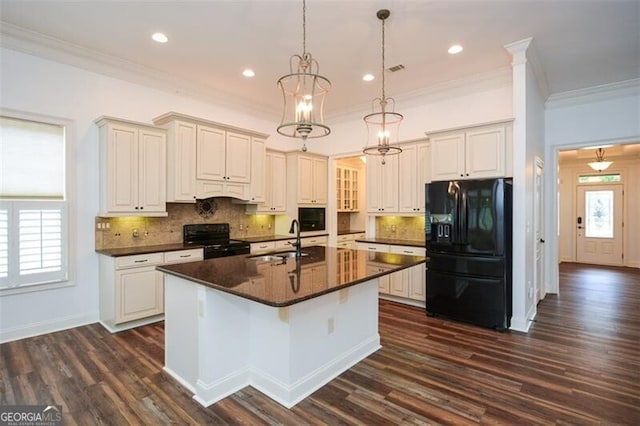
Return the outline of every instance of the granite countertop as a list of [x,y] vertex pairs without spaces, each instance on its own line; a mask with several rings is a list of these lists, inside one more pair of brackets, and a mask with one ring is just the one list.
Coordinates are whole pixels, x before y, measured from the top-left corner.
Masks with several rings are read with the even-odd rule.
[[354,234],[365,233],[365,231],[363,230],[342,230],[344,231],[339,231],[338,230],[337,235],[345,235]]
[[425,248],[426,246],[425,241],[407,240],[396,239],[374,238],[365,238],[361,239],[356,239],[356,242],[371,243],[393,245],[419,247]]
[[[214,289],[222,291],[274,307],[285,307],[332,292],[384,275],[425,262],[426,257],[362,251],[340,248],[315,246],[302,249],[307,255],[299,259],[291,258],[285,262],[272,260],[260,261],[265,256],[255,255],[240,255],[222,258],[211,259],[195,262],[162,266],[156,267],[160,271],[198,283]],[[369,262],[374,262],[379,266],[385,266],[383,273],[380,268],[366,268]]]
[[113,257],[118,257],[131,255],[146,254],[160,252],[164,252],[185,250],[202,248],[202,245],[194,244],[175,243],[171,244],[155,245],[150,246],[130,247],[107,249],[103,249],[95,250],[97,253]]

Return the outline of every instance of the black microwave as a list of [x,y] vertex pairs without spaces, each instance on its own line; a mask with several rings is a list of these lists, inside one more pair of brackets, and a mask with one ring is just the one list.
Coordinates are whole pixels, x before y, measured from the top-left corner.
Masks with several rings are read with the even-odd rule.
[[321,231],[325,230],[325,208],[298,208],[298,218],[300,226],[300,231]]

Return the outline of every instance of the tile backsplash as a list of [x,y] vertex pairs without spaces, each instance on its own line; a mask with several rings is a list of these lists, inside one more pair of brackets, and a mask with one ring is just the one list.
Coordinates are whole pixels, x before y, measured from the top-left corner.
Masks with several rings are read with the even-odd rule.
[[406,217],[394,216],[382,216],[376,218],[376,238],[397,239],[415,241],[425,241],[425,217],[423,216]]
[[216,208],[216,212],[207,217],[201,216],[198,212],[198,204],[167,203],[168,217],[141,217],[95,218],[95,249],[106,249],[178,243],[182,242],[182,225],[187,224],[210,223],[230,223],[231,238],[266,236],[274,235],[274,215],[245,215],[245,205],[232,203],[231,198],[213,198]]

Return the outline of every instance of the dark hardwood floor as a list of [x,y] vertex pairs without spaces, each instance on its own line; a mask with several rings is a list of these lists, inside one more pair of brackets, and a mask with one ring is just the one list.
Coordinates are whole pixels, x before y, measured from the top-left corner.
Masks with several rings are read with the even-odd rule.
[[110,335],[99,323],[0,345],[0,404],[62,404],[65,424],[276,424],[296,425],[309,424],[551,424],[640,424],[640,270],[563,263],[560,268],[561,296],[548,296],[539,304],[537,317],[528,334],[507,331],[503,333],[426,316],[423,310],[384,301],[380,301],[380,330],[383,348],[347,371],[289,411],[249,387],[207,408],[200,407],[183,388],[163,373],[163,323]]

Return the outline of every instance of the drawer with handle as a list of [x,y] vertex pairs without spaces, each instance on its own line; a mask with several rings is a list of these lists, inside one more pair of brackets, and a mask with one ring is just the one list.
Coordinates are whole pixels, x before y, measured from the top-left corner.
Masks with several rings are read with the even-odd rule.
[[203,259],[203,248],[194,249],[175,251],[165,253],[165,264],[174,263],[189,262],[201,260]]
[[402,246],[390,246],[390,252],[393,253],[410,255],[419,256],[426,256],[426,249],[422,247]]
[[155,253],[135,255],[117,257],[115,263],[116,269],[121,269],[137,267],[148,266],[160,265],[164,263],[164,253]]

